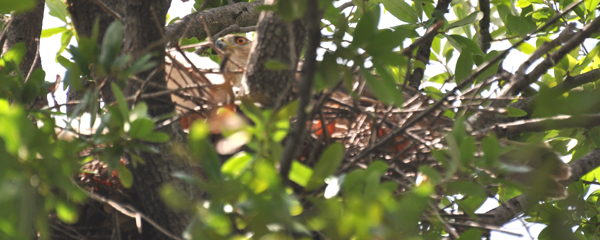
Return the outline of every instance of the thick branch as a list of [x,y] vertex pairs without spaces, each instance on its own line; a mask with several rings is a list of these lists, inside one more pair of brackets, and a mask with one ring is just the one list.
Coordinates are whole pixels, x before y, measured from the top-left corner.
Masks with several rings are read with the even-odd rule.
[[[254,101],[260,103],[265,107],[274,108],[283,103],[290,94],[295,77],[296,68],[304,40],[305,32],[300,19],[292,22],[285,22],[277,13],[270,11],[263,11],[260,15],[256,38],[253,44],[246,72],[246,80],[248,97]],[[274,70],[268,68],[266,63],[275,61],[288,67],[287,68]],[[273,4],[275,0],[267,0],[264,4]]]
[[[101,45],[107,28],[114,19],[108,12],[92,0],[67,0],[67,7],[74,26],[77,33],[80,37],[92,37],[94,25],[98,19],[98,36],[97,43]],[[81,100],[84,95],[84,91],[78,91],[70,87],[67,93],[67,101],[74,101]],[[103,5],[116,11],[122,11],[121,0],[102,0]],[[88,81],[80,81],[84,88],[88,88],[90,84]],[[75,106],[67,106],[67,113],[71,113],[75,108]]]
[[42,28],[42,24],[44,7],[44,0],[38,0],[37,6],[32,10],[28,12],[20,14],[16,14],[12,16],[11,23],[5,35],[6,39],[3,46],[2,52],[4,53],[16,44],[24,41],[27,51],[21,62],[20,69],[24,76],[27,76],[35,62],[34,68],[38,68],[41,67],[41,61],[39,58],[39,52],[38,52],[40,36]]
[[[431,37],[419,45],[419,49],[417,50],[417,54],[414,59],[423,62],[425,67],[429,62],[431,45],[433,41],[434,37]],[[420,86],[422,78],[423,79],[425,68],[416,67],[410,77],[409,81],[409,85],[417,90]],[[451,0],[439,0],[437,4],[436,9],[437,9],[444,13],[447,13]],[[437,31],[437,27],[433,24],[426,32],[426,34],[432,31]]]
[[[517,108],[525,111],[529,114],[532,113],[536,104],[544,104],[542,99],[551,99],[559,96],[569,91],[574,88],[596,81],[600,79],[600,69],[596,69],[589,72],[572,77],[568,76],[563,82],[552,88],[542,92],[535,96],[522,99],[508,105],[508,107]],[[493,114],[483,115],[480,116],[487,116],[478,118],[472,124],[473,128],[478,129],[488,127],[494,124],[499,124],[511,122],[517,120],[517,118],[500,116]]]
[[555,97],[567,92],[572,89],[585,84],[589,83],[594,82],[600,79],[600,69],[596,69],[573,77],[569,76],[562,82],[549,90],[546,94],[546,96]]
[[480,137],[484,136],[490,132],[494,132],[498,138],[509,137],[528,132],[540,132],[553,129],[559,129],[581,127],[592,127],[600,125],[600,114],[584,114],[586,115],[570,116],[563,115],[554,117],[528,120],[521,120],[504,124],[497,124],[483,130],[474,132],[473,135]]
[[306,110],[311,100],[311,93],[315,72],[317,67],[317,63],[316,59],[317,55],[317,48],[319,47],[321,35],[320,28],[320,15],[318,7],[319,5],[319,0],[307,0],[307,13],[306,24],[308,39],[308,44],[306,50],[305,61],[302,68],[300,85],[299,90],[300,99],[297,114],[297,118],[294,127],[290,133],[285,149],[280,161],[280,173],[283,178],[287,180],[292,161],[296,156],[304,140],[306,125],[308,114]]
[[[153,54],[152,60],[160,64],[158,68],[149,70],[136,75],[137,78],[147,80],[148,84],[141,83],[136,81],[128,81],[125,94],[132,95],[140,91],[143,95],[160,91],[166,87],[164,68],[160,67],[164,64],[165,56],[165,44],[152,44],[164,39],[164,30],[165,18],[168,8],[168,1],[162,0],[153,0],[151,1],[124,1],[125,19],[124,38],[125,36],[124,50],[129,53],[135,53],[145,49],[149,46],[155,46],[150,50]],[[171,175],[175,171],[189,171],[189,163],[173,155],[169,144],[151,144],[153,148],[157,149],[158,153],[141,152],[140,156],[145,162],[132,169],[134,176],[133,189],[140,198],[144,211],[153,219],[169,231],[178,234],[182,233],[189,221],[189,215],[172,211],[164,203],[159,192],[160,186],[167,182],[178,181]],[[169,95],[164,95],[159,97],[144,100],[148,107],[148,113],[153,117],[174,113],[175,107]],[[172,142],[184,142],[184,136],[180,126],[177,122],[159,129],[170,135]],[[154,229],[147,229],[150,231],[144,231],[144,239],[169,239]],[[188,194],[192,191],[188,189]]]
[[[544,30],[560,18],[560,14],[547,21],[544,25],[543,25],[514,44],[509,48],[505,50],[489,61],[482,64],[470,75],[464,80],[441,98],[430,107],[416,116],[399,128],[396,128],[387,135],[383,137],[377,142],[368,146],[350,160],[350,164],[356,162],[380,147],[388,143],[418,122],[423,118],[437,109],[442,106],[447,99],[455,94],[459,90],[469,85],[481,74],[497,62],[506,57],[511,50],[516,48],[529,39],[537,33]],[[573,9],[577,4],[581,3],[581,0],[572,4],[565,9]],[[352,165],[348,164],[337,172],[342,171]]]
[[[92,35],[93,28],[97,19],[99,20],[99,32],[98,43],[102,42],[107,27],[114,19],[108,11],[100,6],[92,0],[67,0],[68,8],[75,29],[80,37],[91,37]],[[102,3],[106,7],[118,12],[122,11],[121,4],[120,6],[122,0],[103,0]]]
[[479,39],[480,47],[483,52],[487,52],[487,51],[490,47],[492,39],[491,35],[489,31],[490,19],[490,4],[489,0],[479,0],[479,8],[482,13],[483,13],[483,17],[479,22],[479,31],[480,37]]
[[[531,203],[531,199],[525,195],[520,195],[504,203],[498,207],[487,212],[486,215],[490,215],[490,217],[484,218],[481,219],[481,223],[500,226],[510,221],[521,214]],[[571,177],[567,180],[560,182],[564,185],[568,185],[577,181],[584,175],[596,169],[600,164],[600,149],[596,148],[587,154],[574,162],[570,163],[571,173]]]
[[248,3],[237,3],[190,14],[166,27],[165,34],[169,42],[175,42],[182,37],[190,38],[193,37],[200,39],[206,38],[207,34],[202,25],[200,20],[200,16],[204,18],[208,24],[210,33],[218,33],[231,26],[236,25],[240,27],[245,27],[254,26],[258,23],[259,13],[254,9],[264,1],[255,1]]
[[517,79],[514,79],[504,87],[500,95],[504,97],[509,96],[514,96],[525,87],[536,81],[543,74],[549,69],[557,64],[567,54],[578,46],[583,43],[584,40],[600,29],[600,18],[597,18],[589,24],[585,26],[583,30],[577,33],[560,48],[535,67],[532,71],[524,76]]
[[[44,0],[37,0],[37,4],[35,8],[28,12],[20,14],[14,14],[11,18],[10,25],[6,31],[5,36],[6,38],[3,44],[2,52],[4,53],[16,44],[20,42],[24,42],[27,50],[23,58],[19,67],[26,81],[33,71],[34,69],[42,67],[41,60],[39,53],[40,36],[42,29],[42,23],[44,14]],[[36,108],[40,108],[48,104],[46,96],[39,96],[32,105]]]

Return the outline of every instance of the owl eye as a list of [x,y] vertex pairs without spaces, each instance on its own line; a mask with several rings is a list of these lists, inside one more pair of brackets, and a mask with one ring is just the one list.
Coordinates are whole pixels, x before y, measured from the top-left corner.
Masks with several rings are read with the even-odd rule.
[[246,43],[246,39],[244,38],[240,38],[242,37],[238,38],[235,40],[237,44],[238,44],[242,45]]

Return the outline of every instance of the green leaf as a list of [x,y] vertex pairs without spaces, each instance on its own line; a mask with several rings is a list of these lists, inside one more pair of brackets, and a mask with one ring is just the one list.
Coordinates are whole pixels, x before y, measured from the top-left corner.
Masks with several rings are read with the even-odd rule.
[[127,103],[123,94],[123,93],[117,85],[114,82],[110,84],[115,98],[117,101],[118,108],[122,116],[128,120],[127,116],[129,116],[129,112],[128,110]]
[[68,30],[66,27],[58,27],[54,28],[50,28],[42,30],[40,37],[43,38],[47,38],[59,33],[62,33]]
[[70,29],[72,30],[68,30],[62,33],[61,38],[61,45],[59,49],[56,54],[57,59],[63,51],[64,51],[71,41],[71,40],[74,35],[74,30]]
[[101,52],[100,57],[100,63],[103,65],[106,72],[110,73],[115,60],[119,55],[121,50],[121,46],[123,38],[123,24],[119,21],[113,21],[107,29],[103,39]]
[[325,53],[321,62],[319,62],[317,73],[318,78],[316,78],[314,89],[318,91],[322,90],[331,86],[335,86],[335,85],[339,80],[340,73],[338,65],[336,61],[336,57],[331,52],[325,52]]
[[269,70],[275,70],[273,71],[283,70],[287,70],[289,69],[288,65],[280,61],[276,60],[269,60],[265,62],[265,68]]
[[251,102],[246,100],[242,100],[242,105],[240,106],[245,115],[249,118],[256,124],[256,128],[260,130],[265,128],[265,119],[263,115],[261,110]]
[[139,139],[145,141],[157,143],[162,143],[167,142],[170,138],[171,137],[167,134],[162,132],[153,132],[151,133],[146,135],[140,136],[138,136]]
[[62,56],[58,56],[56,59],[56,61],[60,64],[65,68],[67,69],[73,65],[73,62],[70,61],[66,58]]
[[477,148],[476,143],[474,138],[470,136],[467,136],[462,142],[460,146],[461,161],[462,161],[464,166],[468,166],[472,161],[474,159],[474,155]]
[[409,23],[417,23],[419,19],[417,13],[413,7],[412,7],[403,0],[381,0],[386,10],[387,10],[393,15],[400,20]]
[[140,138],[146,137],[147,136],[153,132],[154,124],[153,120],[148,119],[140,118],[142,119],[137,119],[132,122],[131,121],[129,132],[130,137],[135,139]]
[[375,36],[378,30],[377,25],[378,27],[380,13],[380,9],[377,4],[373,9],[367,12],[361,17],[356,26],[353,33],[353,40],[351,45],[360,46]]
[[30,103],[40,96],[45,96],[47,92],[44,86],[45,73],[40,67],[34,70],[25,84],[24,84],[21,98],[23,103]]
[[517,108],[507,107],[506,110],[508,111],[507,116],[512,117],[522,117],[527,116],[528,113],[525,111]]
[[463,232],[458,240],[477,240],[481,239],[482,235],[482,231],[478,229],[474,228],[472,228],[468,230],[464,232]]
[[193,211],[192,209],[194,204],[189,199],[189,197],[171,183],[166,183],[160,187],[159,191],[162,198],[167,205],[168,206],[176,210]]
[[28,11],[33,9],[36,5],[37,1],[35,0],[0,0],[0,12],[6,14],[8,14],[15,10],[16,13],[20,13]]
[[463,36],[457,35],[446,35],[446,39],[447,38],[449,43],[460,52],[464,51],[464,49],[468,48],[472,53],[474,55],[482,57],[486,55],[483,52],[479,47],[477,43],[476,43],[472,40]]
[[245,152],[241,152],[233,156],[226,161],[221,168],[222,173],[225,175],[235,178],[239,177],[250,165],[253,159],[253,156]]
[[206,173],[208,178],[213,181],[220,181],[224,178],[221,173],[221,166],[219,157],[214,149],[206,139],[210,132],[209,126],[205,123],[198,121],[193,123],[189,133],[189,148],[195,159],[202,165],[203,169]]
[[423,90],[426,95],[431,97],[436,100],[437,100],[441,99],[444,95],[437,87],[427,86],[429,87],[425,87]]
[[437,75],[426,80],[429,82],[432,82],[440,84],[442,84],[447,80],[449,79],[449,74],[445,72]]
[[13,47],[3,54],[2,58],[0,60],[0,66],[5,67],[6,67],[8,62],[12,62],[17,66],[19,66],[26,52],[26,47],[24,43],[22,42],[18,42],[20,43],[16,43]]
[[[498,61],[495,63],[482,73],[476,78],[476,82],[480,82],[496,74],[499,66],[502,61]],[[484,57],[483,62],[488,62],[492,60],[494,58],[499,55],[498,51],[492,50],[494,51],[491,51]],[[482,64],[478,64],[479,67]]]
[[131,187],[133,183],[133,176],[131,172],[125,166],[121,164],[118,164],[116,169],[118,173],[119,179],[122,185],[126,188],[131,188]]
[[483,13],[479,11],[475,11],[464,18],[451,23],[446,27],[446,31],[447,31],[453,28],[463,26],[474,23],[482,19],[484,14]]
[[281,0],[283,1],[278,1],[276,2],[277,8],[277,10],[281,17],[286,21],[290,22],[296,19],[297,19],[301,18],[306,10],[306,5],[305,0]]
[[158,64],[154,61],[150,61],[152,54],[148,53],[141,57],[132,64],[127,70],[126,74],[128,74],[133,75],[150,69],[156,66]]
[[323,153],[319,159],[319,160],[314,168],[313,173],[310,178],[306,186],[306,190],[310,191],[318,188],[325,184],[324,179],[334,173],[342,162],[344,154],[344,146],[340,143],[332,143]]
[[306,187],[309,182],[309,180],[313,174],[313,170],[309,167],[303,164],[298,161],[294,160],[292,163],[291,170],[290,169],[289,179],[294,182],[303,187]]
[[77,223],[79,216],[78,217],[77,207],[72,203],[63,200],[59,200],[56,204],[56,209],[57,215],[61,221],[66,222],[64,223],[72,224]]
[[586,9],[588,13],[592,12],[597,8],[600,3],[600,0],[584,0],[585,9]]
[[510,31],[518,33],[522,37],[535,30],[536,26],[534,22],[529,18],[525,17],[515,16],[509,13],[506,17],[505,23],[507,27]]
[[61,20],[65,23],[68,23],[67,18],[68,14],[66,4],[61,0],[46,0],[45,2],[49,9],[49,14]]
[[139,103],[130,111],[129,116],[129,121],[132,122],[138,119],[149,119],[148,115],[147,114],[148,110],[147,106],[144,102],[140,102],[142,103]]
[[443,178],[442,177],[438,170],[436,170],[428,166],[423,165],[419,167],[419,172],[420,172],[426,176],[428,177],[426,178],[434,184],[434,185],[442,181]]
[[527,0],[519,0],[515,5],[516,7],[523,8],[528,7],[530,5],[532,5],[530,4],[532,3]]
[[378,79],[369,72],[364,69],[361,69],[364,76],[365,76],[368,85],[373,91],[378,98],[380,100],[386,104],[390,105],[393,104],[401,108],[403,101],[402,92],[399,90],[395,81],[393,77],[388,71],[388,69],[379,64],[374,63],[378,73],[380,74],[380,78]]
[[277,115],[277,120],[288,120],[297,113],[299,100],[294,100],[287,104],[278,111],[276,117]]
[[471,74],[473,67],[473,58],[470,50],[468,49],[463,49],[463,50],[458,58],[455,70],[455,80],[457,84],[459,84],[464,80]]
[[501,150],[498,139],[495,137],[496,136],[492,134],[487,136],[482,140],[482,148],[484,153],[484,157],[486,161],[487,166],[490,167],[495,166],[498,161],[498,159],[500,155],[500,150]]

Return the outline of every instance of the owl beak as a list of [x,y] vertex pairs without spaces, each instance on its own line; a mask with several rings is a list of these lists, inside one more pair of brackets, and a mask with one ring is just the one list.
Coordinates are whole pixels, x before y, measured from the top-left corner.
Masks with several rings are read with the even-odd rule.
[[226,50],[227,46],[228,47],[227,43],[224,42],[220,39],[216,41],[215,44],[216,47],[223,50]]

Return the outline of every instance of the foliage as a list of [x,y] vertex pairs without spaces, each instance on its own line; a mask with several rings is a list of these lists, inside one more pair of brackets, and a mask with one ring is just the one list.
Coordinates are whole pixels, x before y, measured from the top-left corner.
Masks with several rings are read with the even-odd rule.
[[[85,101],[76,108],[78,113],[88,104],[95,110],[93,120],[97,113],[101,123],[91,135],[83,135],[75,130],[81,126],[72,125],[70,121],[65,124],[56,124],[56,116],[64,115],[47,109],[37,110],[33,109],[28,105],[38,96],[47,94],[46,89],[54,84],[44,82],[45,72],[41,69],[36,69],[26,81],[23,74],[18,67],[24,57],[26,49],[23,43],[18,43],[4,54],[0,62],[0,80],[3,84],[0,90],[0,120],[2,124],[0,131],[0,161],[3,167],[0,173],[0,187],[3,192],[0,203],[0,238],[5,239],[30,239],[35,229],[43,239],[49,237],[48,214],[55,212],[59,219],[67,223],[74,223],[78,222],[77,204],[82,204],[87,195],[74,185],[72,179],[83,163],[98,158],[117,171],[123,186],[130,187],[133,181],[133,177],[129,170],[119,161],[125,152],[132,157],[134,165],[144,161],[137,155],[142,151],[157,152],[152,148],[138,141],[165,142],[170,138],[167,134],[154,131],[155,122],[147,114],[147,107],[143,102],[130,109],[122,93],[117,85],[113,84],[112,88],[118,104],[106,106],[100,112],[97,94],[92,91],[86,92]],[[84,72],[87,77],[111,74],[127,79],[134,73],[145,70],[153,65],[144,57],[122,70],[122,66],[130,59],[129,55],[119,56],[121,37],[111,39],[105,39],[103,48],[98,50],[94,39],[81,39],[79,47],[70,47],[76,63],[65,60],[68,66],[67,74],[71,87],[81,80],[79,73]],[[89,64],[96,64],[104,62],[106,67],[100,67],[93,73],[88,69]],[[76,138],[68,140],[64,135],[74,134]],[[115,23],[112,28],[121,31],[119,23]],[[112,54],[105,53],[112,50]]]
[[[165,183],[160,190],[165,201],[172,209],[194,213],[194,218],[183,235],[195,239],[310,239],[317,235],[329,239],[441,239],[448,236],[477,240],[488,234],[485,230],[464,227],[458,216],[477,222],[483,220],[479,210],[489,198],[504,202],[525,192],[535,199],[522,217],[523,221],[548,225],[537,237],[541,239],[595,239],[598,234],[600,190],[590,192],[590,183],[598,183],[598,168],[567,187],[569,196],[563,199],[547,199],[544,184],[522,185],[503,177],[537,170],[504,159],[519,149],[503,138],[493,135],[477,136],[469,123],[511,82],[496,75],[505,65],[493,61],[502,51],[482,49],[478,23],[490,14],[494,49],[502,49],[525,39],[574,1],[493,0],[490,13],[482,12],[469,1],[452,1],[451,9],[456,21],[429,0],[402,1],[396,0],[364,1],[354,0],[352,9],[339,9],[336,1],[322,0],[319,7],[323,10],[323,44],[329,44],[316,68],[314,92],[332,91],[341,84],[351,90],[357,73],[379,102],[390,109],[406,110],[408,100],[402,94],[416,70],[439,66],[442,70],[418,79],[424,94],[423,108],[440,108],[437,115],[453,121],[453,127],[442,134],[444,142],[431,144],[425,163],[405,162],[380,154],[351,161],[357,153],[349,151],[348,142],[324,141],[336,129],[319,120],[321,128],[308,134],[323,143],[315,156],[294,159],[289,176],[279,176],[278,167],[298,104],[295,100],[278,110],[262,109],[244,100],[240,115],[222,107],[214,117],[222,122],[196,121],[190,129],[187,142],[191,163],[202,167],[202,177],[177,171],[173,175],[206,193],[203,200],[188,200],[175,183]],[[47,94],[44,71],[38,68],[27,78],[18,68],[26,49],[24,44],[17,44],[0,58],[0,184],[0,239],[30,239],[34,230],[43,238],[49,236],[48,214],[55,213],[65,224],[78,222],[77,206],[86,200],[86,194],[71,179],[87,161],[98,159],[116,171],[124,187],[131,187],[135,177],[121,161],[123,154],[130,156],[132,167],[145,163],[140,152],[158,152],[151,143],[166,143],[170,135],[155,130],[158,119],[150,117],[145,103],[130,104],[138,98],[127,96],[121,91],[135,74],[155,68],[150,53],[136,59],[122,49],[123,24],[115,20],[108,28],[102,43],[98,44],[98,27],[91,38],[78,37],[78,47],[67,45],[75,34],[63,1],[47,0],[51,15],[62,20],[66,26],[43,30],[42,37],[63,34],[57,61],[66,68],[64,86],[85,93],[84,98],[69,117],[64,130],[75,133],[75,138],[65,141],[55,129],[62,113],[45,109],[33,109],[29,105],[36,97]],[[524,109],[507,105],[527,95],[526,88],[502,105],[504,117],[513,120],[569,115],[598,114],[597,80],[590,81],[575,91],[552,95],[554,87],[575,77],[598,69],[600,46],[585,42],[554,63],[539,79],[534,79],[529,90],[537,99],[534,106]],[[576,160],[600,145],[600,127],[551,127],[507,137],[511,142],[519,142],[534,155],[543,155],[532,150],[536,144],[547,143],[555,153]],[[579,28],[596,20],[598,0],[585,0],[530,40],[516,46],[517,51],[529,56],[555,38],[566,24],[575,22]],[[287,21],[302,18],[306,12],[305,1],[279,0],[275,6],[262,6],[261,10],[276,11]],[[244,143],[232,156],[221,157],[213,145],[215,131],[224,139]],[[98,118],[99,124],[90,135],[78,133],[70,121],[82,114],[84,109],[90,110],[92,128]],[[375,122],[384,123],[374,109],[368,127],[375,137],[366,145],[373,146],[403,125],[393,129],[375,128]],[[438,22],[442,23],[438,34],[431,38],[426,59],[416,57],[422,49],[410,45],[421,40],[426,29],[434,27]],[[108,77],[117,80],[109,86],[117,102],[100,104],[100,87]],[[0,0],[0,13],[26,10],[29,0],[10,5]],[[214,8],[227,5],[228,1],[196,1],[194,7]],[[382,29],[378,28],[383,18],[396,18],[402,25]],[[407,172],[395,170],[404,163],[413,170],[399,181],[397,175]],[[379,147],[399,151],[405,149],[398,141]],[[64,49],[71,54],[72,60],[59,55]],[[452,94],[462,101],[447,103]],[[278,62],[270,62],[270,67],[281,70]],[[436,107],[432,102],[441,101],[448,104]],[[349,98],[361,99],[354,91]],[[453,93],[443,86],[457,87]],[[545,56],[559,51],[556,46]],[[596,44],[598,35],[590,37]],[[480,71],[489,62],[490,68]]]

